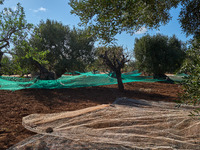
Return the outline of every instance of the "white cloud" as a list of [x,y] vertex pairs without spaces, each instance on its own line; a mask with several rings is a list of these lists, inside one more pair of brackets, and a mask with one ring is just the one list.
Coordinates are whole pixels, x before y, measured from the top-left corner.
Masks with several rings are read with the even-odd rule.
[[134,33],[137,34],[143,34],[147,32],[147,28],[143,26],[144,27],[142,27],[136,32]]
[[39,8],[35,10],[32,11],[36,12],[46,12],[48,10],[46,8],[42,7]]

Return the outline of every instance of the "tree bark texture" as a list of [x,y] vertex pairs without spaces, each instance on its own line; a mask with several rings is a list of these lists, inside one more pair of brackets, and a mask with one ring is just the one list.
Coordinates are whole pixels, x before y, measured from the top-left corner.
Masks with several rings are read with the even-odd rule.
[[121,76],[121,70],[118,70],[114,73],[116,73],[117,83],[118,81],[118,87],[121,92],[125,91],[124,90],[124,87]]
[[121,68],[123,68],[125,63],[127,62],[126,57],[125,59],[124,54],[120,60],[120,58],[116,58],[115,54],[114,53],[114,58],[112,62],[111,59],[108,58],[107,52],[106,50],[105,54],[100,56],[102,58],[103,58],[106,64],[116,75],[117,80],[118,84],[118,87],[121,92],[125,91],[124,90],[124,87],[121,76]]

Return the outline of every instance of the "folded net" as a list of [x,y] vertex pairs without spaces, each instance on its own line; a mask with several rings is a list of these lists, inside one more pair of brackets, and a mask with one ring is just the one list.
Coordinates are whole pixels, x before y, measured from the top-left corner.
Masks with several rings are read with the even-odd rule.
[[193,107],[189,106],[183,106],[177,109],[175,103],[159,102],[140,100],[136,100],[124,98],[120,98],[110,105],[100,105],[80,110],[49,114],[34,114],[24,117],[22,122],[25,128],[38,134],[23,141],[10,148],[10,150],[20,149],[35,149],[58,150],[67,149],[65,150],[84,149],[103,149],[101,150],[110,149],[108,150],[117,149],[156,149],[200,149],[200,121],[189,116],[188,116]]

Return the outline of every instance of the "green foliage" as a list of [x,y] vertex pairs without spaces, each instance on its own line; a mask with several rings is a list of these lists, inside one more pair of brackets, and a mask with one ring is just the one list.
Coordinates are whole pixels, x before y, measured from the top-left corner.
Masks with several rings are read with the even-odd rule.
[[166,24],[171,18],[169,11],[172,8],[177,6],[180,0],[167,0],[163,1],[151,0],[136,0],[138,1],[132,0],[115,0],[111,1],[105,0],[70,0],[70,5],[72,9],[71,13],[76,15],[80,17],[81,23],[83,25],[88,25],[92,30],[94,35],[96,35],[104,40],[109,43],[113,38],[116,34],[126,31],[132,34],[137,31],[144,26],[148,28],[158,28],[162,24]]
[[[20,39],[22,39],[26,38],[28,34],[26,33],[32,28],[32,24],[28,24],[26,20],[25,19],[25,15],[23,7],[18,3],[17,6],[16,10],[12,10],[11,8],[4,8],[0,13],[0,75],[2,74],[1,71],[1,60],[4,53],[8,53],[12,55],[13,55],[13,49],[9,49],[10,45],[13,44]],[[1,5],[2,3],[4,1],[1,1]]]
[[154,36],[146,35],[139,39],[136,39],[135,42],[134,50],[136,61],[139,71],[146,72],[144,73],[152,74],[153,72],[154,77],[162,77],[167,72],[173,73],[174,72],[178,69],[179,69],[185,57],[185,45],[174,36],[170,38],[167,37],[160,34],[158,34]]
[[135,70],[137,70],[136,62],[132,60],[130,61],[126,64],[125,63],[125,67],[123,69],[124,72],[131,72]]
[[[187,52],[187,56],[185,60],[181,69],[182,72],[190,74],[189,75],[189,76],[185,78],[186,79],[182,82],[183,92],[181,95],[181,99],[183,103],[195,105],[200,105],[200,27],[200,21],[199,23],[200,17],[200,1],[198,0],[183,0],[182,3],[182,8],[179,16],[179,20],[181,24],[181,26],[186,35],[192,35],[194,36],[192,42],[191,40],[191,45],[188,51]],[[191,116],[198,115],[200,115],[200,108],[198,108],[191,112]]]
[[[189,74],[189,76],[187,77],[184,78],[186,79],[182,82],[183,92],[181,96],[182,102],[188,104],[196,105],[200,105],[200,40],[196,39],[192,42],[192,44],[190,48],[187,52],[187,57],[181,69],[181,72],[184,72]],[[198,110],[194,110],[196,111],[193,113],[197,114]]]
[[3,56],[1,64],[2,65],[2,69],[1,70],[2,74],[7,75],[12,75],[13,74],[12,69],[12,64],[11,59],[7,56]]
[[93,58],[93,54],[94,44],[95,38],[90,36],[89,35],[90,31],[88,29],[82,30],[74,28],[72,30],[67,26],[63,25],[63,24],[56,21],[47,20],[46,22],[42,21],[41,21],[39,25],[35,30],[34,34],[31,39],[30,43],[36,50],[36,47],[38,52],[43,52],[47,50],[48,50],[49,54],[48,52],[46,59],[49,63],[48,63],[47,67],[50,71],[54,71],[58,76],[62,75],[64,72],[69,71],[76,71],[74,70],[84,71],[85,67],[89,64],[90,64]]
[[64,52],[68,50],[68,49],[65,45],[66,42],[67,44],[67,39],[69,36],[69,28],[67,25],[66,27],[62,25],[62,24],[55,21],[53,21],[47,20],[46,22],[42,21],[40,23],[37,28],[36,27],[34,33],[32,36],[30,40],[31,45],[36,48],[41,52],[44,51],[48,50],[49,52],[47,56],[47,60],[49,61],[49,69],[51,70],[56,63],[59,63],[57,62],[65,57],[64,55],[63,57]]
[[49,63],[46,59],[48,53],[47,49],[46,51],[38,51],[37,47],[36,49],[28,40],[30,39],[26,40],[19,40],[15,42],[15,47],[13,49],[13,53],[14,51],[15,55],[13,55],[13,59],[18,66],[19,66],[18,68],[21,74],[27,74],[31,72],[32,71],[36,72],[37,70],[37,68],[34,68],[32,63],[31,62],[30,58],[37,61],[38,62],[43,65],[45,65]]
[[200,27],[199,29],[200,21],[200,1],[198,0],[183,0],[182,5],[183,6],[180,13],[179,18],[179,20],[181,24],[181,26],[184,32],[188,35],[200,35]]
[[8,52],[9,50],[5,48],[8,48],[10,44],[10,43],[14,43],[17,39],[21,38],[26,37],[27,33],[27,32],[24,31],[27,30],[25,29],[30,30],[32,26],[32,24],[28,24],[26,20],[25,19],[25,15],[23,7],[18,3],[17,6],[16,10],[12,10],[11,8],[4,8],[3,11],[0,12],[0,51],[3,51],[4,48],[4,52]]
[[105,54],[106,51],[108,51],[108,55],[107,53],[109,59],[111,60],[115,59],[113,57],[115,54],[117,58],[120,58],[123,54],[124,50],[123,47],[119,46],[111,46],[107,47],[103,46],[105,47],[100,47],[96,48],[95,53],[95,58],[96,58],[94,63],[93,63],[91,68],[92,70],[96,70],[105,72],[108,71],[112,71],[105,63],[101,57],[100,59],[100,56]]
[[[94,61],[94,50],[95,52],[94,42],[96,41],[96,37],[92,36],[91,36],[90,32],[91,33],[90,29],[87,29],[87,28],[83,30],[79,29],[76,29],[75,27],[71,30],[70,35],[70,39],[69,44],[71,51],[70,56],[73,58],[71,59],[74,65],[73,66],[73,71],[77,70],[81,71],[85,71],[88,65],[91,65]],[[69,71],[71,70],[66,70]]]
[[20,73],[20,69],[18,65],[16,64],[15,60],[14,60],[10,57],[6,55],[4,55],[1,62],[2,68],[1,66],[1,71],[3,75],[11,75],[18,74]]

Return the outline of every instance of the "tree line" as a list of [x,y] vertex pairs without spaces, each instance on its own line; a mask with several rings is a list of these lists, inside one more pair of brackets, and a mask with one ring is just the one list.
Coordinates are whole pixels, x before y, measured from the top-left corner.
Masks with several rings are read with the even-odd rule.
[[[1,13],[1,47],[0,51],[1,55],[1,74],[6,74],[10,75],[14,74],[18,74],[22,75],[30,73],[35,74],[36,72],[53,72],[58,79],[64,72],[82,71],[80,72],[100,70],[101,71],[113,71],[119,73],[120,76],[122,68],[128,68],[127,70],[131,71],[135,69],[151,74],[154,74],[155,78],[160,77],[167,72],[173,73],[179,69],[184,58],[185,52],[185,48],[182,42],[180,41],[174,36],[170,39],[166,36],[158,34],[158,35],[152,37],[149,35],[143,37],[135,40],[134,54],[137,62],[135,62],[128,60],[125,53],[125,49],[121,46],[109,46],[95,47],[94,44],[97,38],[92,32],[90,28],[80,29],[75,28],[70,29],[69,25],[64,25],[60,22],[52,20],[41,21],[37,26],[27,23],[25,19],[25,14],[23,8],[19,3],[16,11],[6,7]],[[131,68],[131,64],[136,64],[133,66]],[[13,47],[9,47],[11,43]],[[10,55],[2,55],[7,53]],[[165,60],[161,59],[165,57]]]
[[109,46],[95,47],[94,44],[96,40],[96,37],[91,35],[91,32],[88,28],[84,29],[75,29],[77,28],[70,29],[68,25],[64,25],[60,22],[49,20],[39,22],[39,25],[32,29],[30,37],[18,35],[16,39],[13,42],[13,48],[7,50],[1,53],[8,53],[13,56],[3,55],[1,63],[2,61],[1,73],[10,75],[14,74],[18,74],[22,75],[30,73],[34,74],[39,71],[45,71],[41,67],[46,68],[46,73],[51,72],[55,73],[56,79],[66,72],[81,71],[79,72],[94,71],[111,71],[115,72],[117,76],[121,74],[121,69],[125,67],[130,71],[138,69],[141,72],[149,74],[153,74],[154,78],[160,78],[165,77],[165,72],[174,73],[179,70],[185,57],[186,47],[183,42],[177,39],[176,36],[170,37],[159,34],[153,36],[147,35],[139,39],[136,38],[133,53],[137,61],[131,62],[135,64],[132,68],[124,48],[121,46]]

